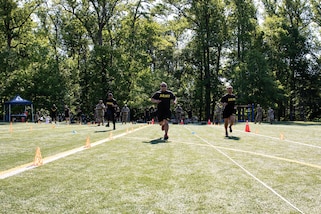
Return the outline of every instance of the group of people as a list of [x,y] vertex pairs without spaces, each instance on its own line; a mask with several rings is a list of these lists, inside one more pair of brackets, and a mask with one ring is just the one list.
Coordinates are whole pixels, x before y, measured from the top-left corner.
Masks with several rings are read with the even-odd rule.
[[[164,140],[167,140],[169,137],[169,122],[171,118],[171,103],[177,104],[177,98],[172,91],[168,90],[167,85],[164,81],[160,85],[160,90],[157,91],[152,95],[151,100],[152,103],[157,104],[156,116],[163,132],[164,130]],[[230,85],[226,87],[227,93],[219,100],[221,101],[216,104],[214,116],[214,121],[218,120],[219,121],[221,120],[221,116],[216,119],[215,115],[220,115],[217,111],[220,111],[223,118],[224,124],[225,135],[227,138],[232,131],[233,131],[232,127],[235,121],[235,115],[236,111],[235,107],[236,97],[233,93],[233,87]],[[112,93],[108,93],[108,96],[105,102],[103,100],[99,100],[95,107],[95,116],[98,126],[104,125],[104,122],[107,122],[106,127],[109,127],[111,122],[113,125],[113,129],[116,129],[116,112],[119,107],[117,102]],[[122,123],[127,123],[130,111],[129,107],[125,104],[121,110],[120,114]],[[256,111],[255,123],[258,122],[260,123],[262,120],[263,111],[260,105],[258,104]],[[56,123],[57,115],[57,107],[54,103],[50,110],[50,117],[52,118],[52,122]],[[183,110],[181,106],[177,105],[175,110],[176,118],[180,122],[183,118]],[[66,123],[70,123],[70,111],[69,107],[65,104],[64,111],[64,116]],[[274,112],[272,108],[269,108],[268,113],[268,117],[270,122],[274,121]],[[82,113],[79,105],[76,110],[76,113],[79,121],[81,118]]]
[[[116,127],[116,118],[117,108],[119,108],[118,104],[112,93],[108,93],[108,97],[106,101],[106,106],[103,100],[99,100],[99,101],[95,108],[95,113],[96,121],[99,125],[97,126],[104,125],[105,120],[107,122],[106,127],[109,127],[111,121],[113,124],[113,128],[115,131]],[[121,121],[126,124],[128,120],[128,118],[130,111],[130,110],[126,103],[121,110]]]
[[[257,123],[261,124],[261,123],[263,119],[263,108],[259,105],[261,104],[257,104],[255,120],[255,124]],[[269,106],[267,113],[267,120],[271,125],[274,121],[274,110],[270,107]]]

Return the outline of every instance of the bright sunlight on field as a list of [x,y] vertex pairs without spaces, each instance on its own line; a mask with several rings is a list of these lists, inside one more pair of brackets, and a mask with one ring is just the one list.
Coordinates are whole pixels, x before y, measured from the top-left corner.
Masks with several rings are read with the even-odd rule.
[[[169,141],[160,140],[163,135],[158,125],[134,124],[118,125],[116,130],[101,126],[89,125],[42,124],[26,123],[0,123],[0,188],[0,213],[154,213],[318,213],[321,208],[320,202],[321,176],[321,160],[320,123],[295,123],[263,124],[249,124],[252,132],[245,132],[245,123],[237,123],[229,137],[225,139],[223,126],[207,125],[170,125]],[[40,148],[43,165],[34,167],[36,148]]]

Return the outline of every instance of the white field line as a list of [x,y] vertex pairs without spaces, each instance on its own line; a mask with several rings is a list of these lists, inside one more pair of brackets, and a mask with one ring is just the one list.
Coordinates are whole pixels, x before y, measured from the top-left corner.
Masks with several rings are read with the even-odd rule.
[[[279,138],[266,135],[259,134],[257,133],[241,131],[242,130],[234,130],[233,128],[233,132],[235,131],[240,133],[250,135],[263,137],[271,139],[276,140],[282,141],[294,144],[296,144],[300,145],[314,148],[321,149],[321,146],[313,145],[304,143],[291,140],[286,139],[282,139],[282,140]],[[221,127],[214,126],[214,128],[218,128],[222,129],[222,133],[224,129],[224,128],[223,124]]]
[[[196,134],[193,135],[195,136],[210,146],[218,152],[227,158],[237,166],[243,170],[243,171],[261,184],[266,188],[269,190],[278,197],[285,202],[294,209],[300,213],[304,214],[303,213],[303,211],[302,211],[285,198],[276,191],[271,187],[269,186],[254,175],[240,164],[228,155],[218,148],[213,145],[205,139]],[[186,126],[184,127],[190,131],[192,131],[186,127]]]
[[[35,166],[33,162],[31,163],[25,164],[8,170],[0,172],[0,179],[4,179],[18,174],[28,170],[34,169],[35,168],[39,166]],[[63,152],[59,153],[55,155],[44,158],[43,159],[43,165],[54,161],[74,154],[88,149],[84,146],[77,148]],[[127,132],[113,136],[110,136],[110,137],[90,144],[91,148],[107,142],[124,136],[128,134],[139,130],[148,126],[143,126]]]
[[[276,140],[282,141],[294,144],[296,144],[308,147],[316,148],[321,149],[321,146],[313,145],[300,142],[290,140],[286,139],[281,140],[280,138],[264,135],[259,134],[250,132],[248,133],[247,134],[263,137],[271,139]],[[238,132],[243,133],[243,132],[239,130],[234,130]]]
[[214,147],[218,149],[226,150],[231,151],[248,154],[264,157],[272,159],[284,161],[301,165],[307,166],[312,168],[321,169],[321,165],[313,164],[300,161],[292,159],[284,158],[271,155],[264,154],[262,153],[254,152],[243,150],[231,148],[220,146],[211,145],[205,144],[200,144],[187,142],[177,141],[172,141],[172,142],[184,144],[199,146]]

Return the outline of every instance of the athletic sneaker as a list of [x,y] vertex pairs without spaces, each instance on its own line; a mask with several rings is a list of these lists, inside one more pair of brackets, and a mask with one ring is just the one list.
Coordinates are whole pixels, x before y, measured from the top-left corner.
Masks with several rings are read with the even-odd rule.
[[225,137],[228,137],[228,132],[226,131]]
[[232,132],[232,127],[230,125],[229,128],[230,132]]
[[168,140],[169,136],[168,138],[168,135],[165,134],[164,136],[164,140]]

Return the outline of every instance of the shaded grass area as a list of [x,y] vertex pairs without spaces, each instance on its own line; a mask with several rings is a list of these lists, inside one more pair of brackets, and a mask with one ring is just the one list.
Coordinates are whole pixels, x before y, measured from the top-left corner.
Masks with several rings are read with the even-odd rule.
[[[244,132],[244,124],[240,123],[235,126],[230,139],[224,138],[223,126],[170,125],[170,141],[161,141],[162,133],[158,125],[149,125],[138,131],[130,132],[140,125],[118,126],[113,135],[127,133],[124,137],[118,138],[51,163],[0,181],[0,210],[4,213],[300,213],[296,208],[306,213],[318,213],[320,208],[321,170],[320,146],[318,129],[320,126],[314,125],[315,129],[292,125],[284,129],[284,125],[250,124],[252,130],[258,129],[249,133]],[[12,133],[6,133],[8,126],[0,126],[2,148],[0,169],[2,170],[32,161],[35,146],[40,146],[44,157],[85,145],[86,137],[90,135],[91,143],[110,136],[110,130],[104,127],[88,126],[61,126],[53,128],[49,125],[41,125],[31,129],[18,123]],[[271,188],[286,199],[290,204],[284,201],[262,183]],[[285,136],[284,140],[279,139],[280,131]],[[10,141],[2,141],[9,138]]]

